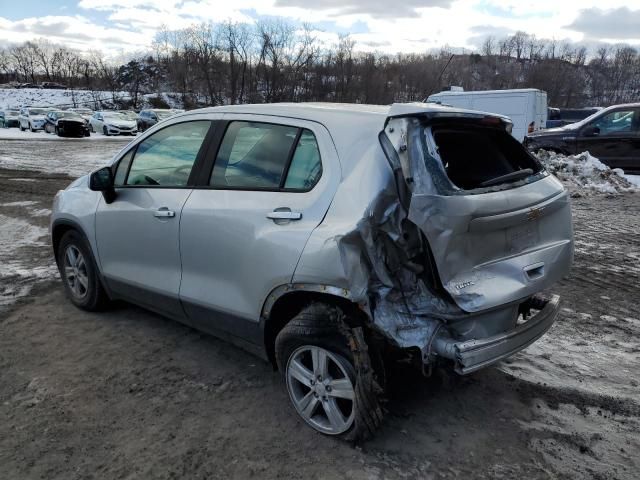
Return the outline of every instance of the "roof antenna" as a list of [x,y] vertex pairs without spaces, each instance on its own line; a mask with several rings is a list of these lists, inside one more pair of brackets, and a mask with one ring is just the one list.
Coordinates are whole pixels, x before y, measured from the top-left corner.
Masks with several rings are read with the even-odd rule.
[[427,102],[429,97],[433,92],[433,91],[440,82],[443,75],[445,71],[454,57],[455,55],[456,54],[452,54],[444,67],[441,71],[436,81],[432,87],[423,101],[423,104]]

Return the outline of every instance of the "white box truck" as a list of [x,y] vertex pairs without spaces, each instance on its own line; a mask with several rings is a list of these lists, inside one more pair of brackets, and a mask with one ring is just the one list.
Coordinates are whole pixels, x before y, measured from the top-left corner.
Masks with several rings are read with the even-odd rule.
[[500,114],[507,116],[512,119],[513,125],[512,135],[521,143],[527,134],[545,128],[547,117],[547,93],[537,89],[522,89],[475,91],[462,91],[458,86],[450,91],[445,91],[428,96],[426,101],[468,109]]

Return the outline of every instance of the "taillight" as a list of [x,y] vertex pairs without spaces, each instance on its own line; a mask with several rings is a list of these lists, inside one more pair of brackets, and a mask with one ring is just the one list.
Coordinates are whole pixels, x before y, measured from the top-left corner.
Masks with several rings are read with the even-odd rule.
[[532,122],[528,125],[528,133],[533,133],[535,128],[535,124],[536,123]]

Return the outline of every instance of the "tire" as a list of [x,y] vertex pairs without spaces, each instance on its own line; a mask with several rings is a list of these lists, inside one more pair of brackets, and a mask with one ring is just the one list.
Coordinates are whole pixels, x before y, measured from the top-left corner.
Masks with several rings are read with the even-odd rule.
[[88,311],[100,311],[110,302],[108,296],[101,283],[93,256],[83,237],[76,230],[70,230],[64,234],[58,246],[56,259],[58,267],[67,296],[75,306]]
[[360,441],[371,437],[381,424],[383,415],[380,403],[382,391],[374,372],[362,328],[350,328],[345,321],[346,317],[339,308],[321,303],[314,303],[305,308],[286,325],[277,336],[275,344],[276,361],[285,383],[292,405],[300,417],[310,426],[320,433],[335,436],[351,441]]
[[90,133],[95,133],[95,131],[92,124],[89,124],[89,129]]
[[23,128],[21,123],[20,122],[19,128],[21,132],[24,132],[25,130],[25,128]]
[[108,130],[106,126],[103,126],[103,135],[105,136],[109,136],[109,134]]
[[62,137],[61,133],[60,132],[60,131],[56,125],[55,130],[55,132],[54,132],[58,137]]
[[34,126],[30,124],[30,128],[31,132],[35,133],[36,131],[37,130],[33,127]]

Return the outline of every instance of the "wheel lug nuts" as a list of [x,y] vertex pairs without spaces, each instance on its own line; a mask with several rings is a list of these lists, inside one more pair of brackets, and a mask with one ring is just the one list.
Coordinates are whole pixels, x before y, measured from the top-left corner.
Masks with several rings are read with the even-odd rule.
[[326,386],[326,390],[327,392],[331,392],[331,386]]
[[322,376],[319,375],[317,378],[317,379],[320,383],[322,380]]
[[310,385],[313,386],[315,385],[315,380],[312,379],[310,382]]

